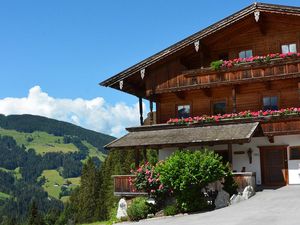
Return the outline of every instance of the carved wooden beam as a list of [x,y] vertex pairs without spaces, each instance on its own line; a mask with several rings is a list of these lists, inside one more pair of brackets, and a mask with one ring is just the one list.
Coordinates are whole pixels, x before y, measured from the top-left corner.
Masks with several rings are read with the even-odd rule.
[[265,25],[263,19],[262,13],[258,10],[257,9],[254,13],[254,18],[255,22],[258,27],[261,34],[264,35],[266,34],[266,30]]

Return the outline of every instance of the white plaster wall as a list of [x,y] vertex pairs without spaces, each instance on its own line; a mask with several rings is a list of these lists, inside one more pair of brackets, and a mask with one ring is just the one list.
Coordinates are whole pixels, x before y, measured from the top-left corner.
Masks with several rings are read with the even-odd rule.
[[[159,150],[159,160],[164,160],[168,157],[174,152],[178,149],[173,147],[171,148],[164,148]],[[227,149],[227,145],[217,145],[213,146],[204,146],[207,147],[208,149],[217,150],[225,150]],[[197,146],[192,146],[190,147],[184,148],[184,149],[193,151],[196,150],[200,150],[204,148],[205,147]]]
[[[256,183],[261,185],[261,176],[260,159],[260,155],[258,146],[270,146],[281,145],[296,146],[300,146],[300,135],[286,135],[282,136],[274,136],[274,143],[270,143],[266,137],[262,137],[252,138],[251,142],[241,145],[235,144],[231,147],[233,152],[238,151],[245,151],[245,154],[241,155],[237,155],[233,154],[232,159],[232,169],[237,171],[241,171],[242,167],[245,166],[247,171],[252,172],[256,172]],[[289,184],[300,184],[300,160],[289,160],[289,149],[288,147],[287,156],[288,162]],[[252,164],[249,163],[249,159],[247,153],[247,152],[250,147],[253,151],[252,156]]]
[[[232,166],[232,170],[240,172],[244,166],[247,172],[256,172],[256,182],[258,185],[261,184],[261,176],[260,159],[260,155],[258,146],[272,146],[279,145],[300,146],[300,135],[287,135],[285,136],[278,136],[274,137],[274,143],[270,143],[266,137],[260,137],[252,138],[251,142],[242,145],[236,144],[232,145],[233,152],[232,161],[233,159]],[[290,160],[288,155],[289,184],[300,184],[300,160]],[[159,151],[159,159],[162,160],[166,159],[169,156],[177,149],[175,148],[166,148]],[[216,151],[223,150],[227,149],[227,145],[216,145],[214,146],[208,146],[208,148]],[[252,156],[252,162],[250,165],[247,152],[250,147],[253,151]],[[201,147],[190,147],[186,149],[192,150],[201,149]],[[245,153],[241,155],[233,154],[237,151],[244,151]]]
[[[264,138],[253,138],[251,142],[242,145],[236,144],[232,145],[232,150],[233,154],[232,159],[232,170],[234,171],[241,172],[242,168],[245,167],[245,171],[248,172],[255,172],[256,174],[256,184],[260,185],[261,183],[261,176],[260,157],[259,148],[257,148],[258,144],[256,143],[267,143],[269,139],[262,137]],[[252,162],[250,165],[249,158],[247,152],[251,147],[252,151]],[[238,152],[236,151],[244,151],[244,154],[234,154],[234,152]]]
[[[300,135],[286,135],[282,136],[275,136],[274,139],[274,143],[270,143],[267,138],[263,137],[257,138],[252,138],[251,142],[249,144],[245,144],[242,146],[248,146],[252,148],[252,150],[259,154],[259,150],[257,146],[272,146],[281,145],[296,146],[300,146]],[[287,153],[288,164],[289,184],[300,184],[300,170],[299,166],[300,160],[290,160],[289,157],[289,147]],[[259,173],[257,173],[257,180],[261,178],[260,169],[260,162],[258,159],[259,163],[256,165],[259,166]],[[255,157],[257,156],[252,156]],[[247,166],[246,169],[247,171]]]

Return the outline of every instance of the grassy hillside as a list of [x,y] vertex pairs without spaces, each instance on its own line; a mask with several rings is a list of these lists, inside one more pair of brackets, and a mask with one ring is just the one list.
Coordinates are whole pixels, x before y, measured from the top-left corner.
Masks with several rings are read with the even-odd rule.
[[11,115],[7,116],[0,114],[0,127],[10,130],[14,130],[27,133],[32,133],[36,131],[43,131],[49,134],[53,134],[55,136],[65,136],[63,135],[75,136],[79,138],[88,142],[104,153],[106,152],[103,146],[115,139],[114,137],[101,133],[90,130],[77,126],[73,124],[44,117],[40,116],[30,115]]
[[[24,145],[27,149],[34,148],[37,153],[42,155],[46,153],[53,152],[63,152],[61,153],[76,152],[80,150],[72,143],[64,143],[63,137],[59,136],[54,136],[53,134],[49,134],[45,132],[39,131],[35,131],[31,133],[21,132],[20,131],[4,129],[0,127],[0,135],[5,136],[9,136],[13,137],[16,141],[19,146]],[[98,150],[95,146],[86,141],[81,141],[89,150],[89,157],[98,157],[100,161],[104,161],[106,155],[102,152]]]
[[59,172],[56,170],[44,170],[41,176],[44,176],[46,179],[46,181],[44,185],[43,186],[44,190],[48,192],[49,195],[58,199],[59,199],[59,194],[61,190],[61,187],[64,183],[64,178],[60,176]]
[[[15,188],[15,192],[12,197],[22,192],[18,189],[24,185],[17,186],[17,182],[23,182],[27,183],[34,182],[37,188],[40,187],[47,192],[49,196],[64,202],[69,200],[70,191],[79,186],[82,165],[90,156],[98,166],[105,160],[106,156],[103,146],[115,139],[114,137],[89,130],[80,127],[72,124],[43,117],[30,115],[19,115],[5,116],[0,114],[0,171],[6,173],[7,178],[1,181],[11,185]],[[3,184],[0,188],[0,200],[3,201],[8,198],[6,184]],[[26,195],[33,195],[29,191]],[[9,180],[14,178],[14,181]],[[33,149],[36,151],[29,151]]]
[[47,132],[36,131],[31,133],[27,133],[21,132],[15,130],[11,130],[0,128],[0,135],[5,136],[10,136],[14,138],[19,145],[24,145],[27,149],[31,148],[35,149],[38,154],[44,154],[48,152],[64,152],[62,153],[73,152],[78,151],[77,147],[73,144],[72,143],[64,144],[63,139],[63,137],[54,136],[54,135],[46,133]]
[[[46,192],[48,192],[49,195],[57,199],[59,199],[59,195],[61,191],[61,187],[64,185],[68,184],[67,187],[67,189],[72,189],[78,186],[79,184],[80,179],[79,177],[75,178],[71,178],[65,179],[61,176],[57,170],[44,170],[41,176],[42,177],[44,176],[46,179],[46,181],[44,185],[42,186]],[[64,196],[62,199],[66,201],[68,196]]]

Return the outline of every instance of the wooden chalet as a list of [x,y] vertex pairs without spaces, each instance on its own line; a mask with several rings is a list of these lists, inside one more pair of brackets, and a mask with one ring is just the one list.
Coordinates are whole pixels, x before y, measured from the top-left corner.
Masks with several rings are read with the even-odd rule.
[[[107,145],[107,149],[133,149],[140,150],[151,148],[159,150],[159,159],[164,159],[177,149],[200,149],[207,146],[221,155],[231,163],[234,172],[249,172],[256,175],[256,185],[274,186],[290,184],[300,184],[300,53],[300,7],[296,7],[259,3],[255,3],[206,28],[104,81],[100,85],[113,88],[137,96],[140,103],[140,127],[128,128],[128,134]],[[150,101],[150,111],[147,121],[147,125],[143,125],[142,99]],[[152,104],[156,104],[155,120]]]

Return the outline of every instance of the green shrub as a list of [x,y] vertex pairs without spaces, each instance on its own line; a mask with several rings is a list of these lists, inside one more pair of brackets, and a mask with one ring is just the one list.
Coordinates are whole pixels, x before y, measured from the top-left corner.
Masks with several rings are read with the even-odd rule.
[[146,198],[140,197],[138,197],[134,199],[133,200],[129,207],[128,208],[127,213],[130,220],[135,221],[136,221],[147,218],[147,216],[149,212],[149,207],[146,201]]
[[177,214],[177,206],[175,205],[168,205],[170,206],[166,206],[163,210],[165,216],[172,216]]
[[223,60],[219,60],[211,62],[210,67],[211,65],[211,68],[215,70],[219,70],[221,67],[223,63]]
[[160,174],[161,182],[165,185],[171,188],[177,201],[179,210],[183,212],[194,212],[208,209],[207,201],[201,190],[210,183],[221,179],[226,176],[226,166],[222,162],[222,157],[207,149],[203,151],[189,151],[187,150],[174,152],[167,160],[158,164],[157,171]]

